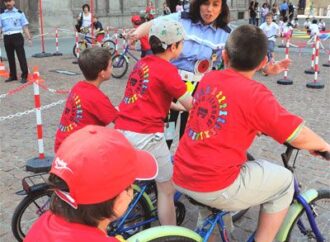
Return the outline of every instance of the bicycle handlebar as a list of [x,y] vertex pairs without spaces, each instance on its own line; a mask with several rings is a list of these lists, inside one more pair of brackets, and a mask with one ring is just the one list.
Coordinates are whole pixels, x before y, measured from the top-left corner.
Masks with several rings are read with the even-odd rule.
[[323,157],[325,160],[330,161],[330,152],[326,151],[321,152],[323,151],[316,151],[315,153]]

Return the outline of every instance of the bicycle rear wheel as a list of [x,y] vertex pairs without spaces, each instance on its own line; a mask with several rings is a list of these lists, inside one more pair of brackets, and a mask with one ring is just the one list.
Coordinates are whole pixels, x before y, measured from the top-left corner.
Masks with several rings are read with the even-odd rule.
[[45,212],[49,209],[50,199],[52,192],[48,190],[44,190],[42,191],[36,192],[28,194],[18,205],[15,210],[12,219],[11,225],[12,231],[15,237],[18,241],[22,241],[34,222]]
[[[330,189],[325,189],[323,190],[318,190],[318,196],[312,201],[309,204],[311,207],[314,214],[314,217],[319,229],[323,236],[326,241],[330,240]],[[316,241],[315,235],[312,230],[306,214],[305,210],[302,211],[297,217],[291,228],[286,241]]]
[[113,66],[112,72],[112,76],[115,78],[119,78],[123,77],[126,73],[128,69],[129,64],[127,59],[126,59],[124,55],[115,55],[112,59],[112,68]]
[[107,40],[103,42],[102,47],[108,49],[111,55],[113,56],[115,54],[116,48],[116,44],[111,40]]

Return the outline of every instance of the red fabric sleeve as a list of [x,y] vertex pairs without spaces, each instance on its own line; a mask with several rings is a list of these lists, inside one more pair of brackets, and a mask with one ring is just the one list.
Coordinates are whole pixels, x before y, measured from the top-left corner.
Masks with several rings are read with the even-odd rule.
[[280,104],[269,90],[263,86],[259,86],[258,90],[255,91],[256,95],[251,96],[250,106],[248,109],[249,121],[254,128],[273,138],[280,143],[284,143],[296,129],[304,120],[300,117],[295,115],[289,112]]
[[172,96],[176,99],[178,99],[183,95],[186,93],[187,89],[186,84],[182,80],[176,68],[174,66],[173,69],[169,70],[167,78],[163,78],[164,81],[166,81],[166,83],[163,83],[163,86],[166,91]]

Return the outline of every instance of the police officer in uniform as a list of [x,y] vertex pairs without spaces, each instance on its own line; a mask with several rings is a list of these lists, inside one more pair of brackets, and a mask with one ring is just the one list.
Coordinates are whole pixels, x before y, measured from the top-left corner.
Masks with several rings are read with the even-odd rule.
[[24,30],[25,35],[28,39],[30,47],[32,45],[32,41],[30,33],[28,29],[28,22],[26,18],[24,13],[16,8],[14,0],[4,0],[6,8],[4,12],[0,16],[0,31],[3,35],[5,49],[6,51],[9,64],[10,72],[10,76],[5,82],[17,81],[17,76],[15,58],[15,50],[17,55],[20,65],[22,73],[21,78],[21,83],[26,83],[28,75],[28,68],[25,54],[24,45],[24,38],[22,34]]

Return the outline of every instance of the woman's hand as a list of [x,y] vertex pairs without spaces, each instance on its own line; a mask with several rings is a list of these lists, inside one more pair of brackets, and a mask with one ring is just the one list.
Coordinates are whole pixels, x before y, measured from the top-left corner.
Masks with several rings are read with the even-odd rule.
[[288,68],[290,65],[292,61],[289,59],[284,59],[280,61],[273,63],[275,62],[269,62],[266,66],[264,70],[265,73],[275,75],[280,73],[286,70],[288,70]]

